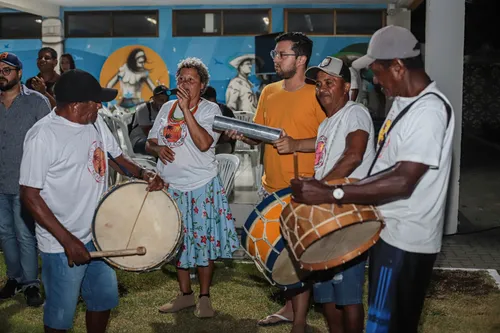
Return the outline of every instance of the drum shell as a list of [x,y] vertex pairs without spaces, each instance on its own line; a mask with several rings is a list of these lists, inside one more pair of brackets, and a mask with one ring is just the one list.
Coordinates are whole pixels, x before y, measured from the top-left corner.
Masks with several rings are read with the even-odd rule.
[[[295,259],[299,261],[302,269],[313,271],[318,270],[326,270],[343,264],[362,254],[375,244],[384,225],[382,217],[376,207],[369,205],[359,205],[349,204],[339,205],[333,204],[311,205],[299,204],[292,200],[283,210],[280,220],[283,235],[286,240]],[[360,244],[346,245],[342,251],[323,260],[318,261],[310,258],[305,259],[305,254],[314,247],[315,252],[321,247],[328,251],[328,247],[332,248],[340,245],[328,243],[326,237],[340,231],[345,232],[351,228],[352,232],[358,232],[364,228],[368,234],[362,238]],[[327,182],[332,185],[356,182],[358,179],[348,178]]]
[[[286,188],[272,194],[257,205],[249,216],[244,226],[241,238],[241,243],[244,250],[254,261],[257,267],[264,275],[269,282],[279,288],[285,290],[303,287],[304,283],[300,281],[309,273],[300,270],[299,263],[294,260],[284,239],[281,233],[279,219],[282,210],[291,198],[291,188]],[[282,272],[277,272],[277,266],[281,267],[285,267],[287,272],[292,271],[293,273],[285,278],[291,283],[284,283],[275,279],[278,274],[282,276]],[[263,221],[267,218],[267,222]]]

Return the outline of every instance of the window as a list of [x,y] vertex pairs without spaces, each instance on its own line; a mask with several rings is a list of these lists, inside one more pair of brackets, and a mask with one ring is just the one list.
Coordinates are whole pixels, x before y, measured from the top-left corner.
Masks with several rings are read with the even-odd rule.
[[40,39],[41,37],[42,29],[41,25],[42,21],[42,17],[34,15],[22,13],[4,13],[0,15],[0,38],[5,39]]
[[318,9],[314,10],[308,9],[285,9],[285,31],[298,31],[303,32],[309,35],[371,35],[376,31],[385,25],[385,15],[383,10],[354,10]]
[[258,10],[251,9],[247,10],[173,10],[173,36],[217,36],[240,35],[257,35],[270,33],[271,29],[271,17],[269,9]]
[[292,11],[287,14],[287,23],[288,21],[287,31],[298,31],[303,32],[307,34],[334,35],[334,13],[322,11],[314,12]]
[[216,12],[206,11],[191,10],[189,11],[175,11],[174,14],[173,25],[174,23],[173,30],[174,36],[190,36],[213,35],[221,35],[221,15],[220,11]]
[[158,11],[101,11],[85,12],[65,12],[65,33],[67,37],[157,37],[159,24],[158,19]]
[[224,35],[257,35],[269,33],[270,19],[269,11],[258,11],[244,10],[238,11],[234,10],[232,11],[227,11],[223,12],[223,19]]
[[370,35],[372,34],[384,26],[384,12],[378,11],[344,11],[336,10],[336,34],[339,35]]

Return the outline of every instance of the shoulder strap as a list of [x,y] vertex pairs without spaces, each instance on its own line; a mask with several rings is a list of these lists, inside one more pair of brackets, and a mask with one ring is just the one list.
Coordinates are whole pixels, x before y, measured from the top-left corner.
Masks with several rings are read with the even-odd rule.
[[391,125],[385,134],[379,146],[374,159],[366,176],[370,176],[374,166],[384,146],[389,133],[399,121],[411,108],[414,104],[422,98],[428,95],[434,95],[440,99],[444,104],[446,109],[447,115],[447,128],[451,118],[451,106],[445,101],[443,97],[436,93],[432,92],[428,92],[417,99],[405,107],[396,117],[391,124]]

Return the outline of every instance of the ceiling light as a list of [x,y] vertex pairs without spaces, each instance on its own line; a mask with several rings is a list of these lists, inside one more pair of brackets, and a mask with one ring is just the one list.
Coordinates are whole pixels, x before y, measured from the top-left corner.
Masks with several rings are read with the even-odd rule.
[[157,20],[149,17],[145,18],[147,19],[147,21],[151,22],[151,23],[156,25],[157,24]]
[[269,18],[268,17],[264,17],[262,18],[265,24],[268,25],[269,25]]
[[41,24],[42,22],[42,20],[40,19],[36,19],[35,22]]

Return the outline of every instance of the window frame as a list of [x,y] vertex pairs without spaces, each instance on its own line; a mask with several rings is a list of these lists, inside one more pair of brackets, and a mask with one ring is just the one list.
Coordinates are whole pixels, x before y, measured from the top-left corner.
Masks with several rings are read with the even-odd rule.
[[[272,13],[271,8],[249,8],[247,9],[186,9],[172,10],[172,37],[212,37],[216,36],[218,37],[241,36],[252,36],[269,33],[272,33]],[[220,32],[214,33],[188,34],[180,34],[177,30],[177,13],[193,13],[193,12],[205,14],[208,13],[220,14]],[[261,32],[245,33],[236,33],[226,34],[224,27],[224,12],[241,13],[262,14],[266,13],[269,19],[269,22],[267,32],[259,31]]]
[[[8,13],[10,12],[6,12],[4,13],[0,13],[0,28],[1,26],[1,21],[3,17],[7,16],[11,17],[15,16],[22,17],[26,17],[30,16],[35,20],[39,19],[43,21],[43,17],[41,16],[23,12],[16,12]],[[20,40],[37,39],[41,39],[42,37],[42,25],[41,23],[39,24],[40,28],[40,34],[37,36],[32,36],[14,37],[10,37],[4,36],[0,31],[0,39],[7,40]]]
[[[160,19],[159,10],[114,10],[108,11],[102,10],[104,11],[64,11],[64,30],[65,38],[132,38],[136,37],[145,38],[155,38],[159,37],[159,33]],[[114,34],[114,16],[118,16],[121,14],[125,14],[132,15],[134,14],[146,16],[147,15],[156,15],[156,29],[154,35],[134,34],[123,36],[122,35],[116,36]],[[109,16],[110,19],[109,30],[107,34],[99,35],[71,34],[69,32],[69,26],[68,24],[70,15],[92,15],[95,14],[103,16]]]
[[369,37],[373,34],[337,34],[337,12],[359,13],[362,12],[380,12],[381,18],[382,27],[386,26],[387,22],[387,15],[385,9],[357,9],[343,8],[339,9],[333,8],[323,8],[319,9],[315,8],[284,8],[284,31],[289,33],[288,26],[288,13],[318,14],[327,14],[329,13],[333,15],[333,34],[316,33],[312,32],[307,33],[307,35],[318,37],[333,37],[331,36],[340,37]]

